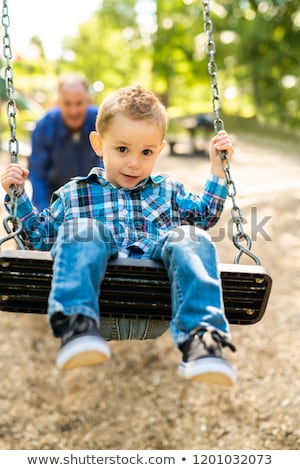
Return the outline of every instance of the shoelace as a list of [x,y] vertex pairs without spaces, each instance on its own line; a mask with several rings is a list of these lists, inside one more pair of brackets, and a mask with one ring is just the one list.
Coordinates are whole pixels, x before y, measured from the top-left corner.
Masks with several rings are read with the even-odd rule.
[[236,350],[236,347],[227,339],[225,335],[221,335],[218,331],[214,330],[211,333],[212,336],[215,341],[221,343],[222,347],[229,347],[229,349],[233,352],[237,351]]
[[225,334],[222,334],[218,331],[212,328],[208,328],[198,327],[190,332],[190,336],[195,336],[195,335],[200,333],[205,334],[203,333],[209,332],[214,341],[221,344],[222,347],[229,347],[229,348],[232,352],[236,352],[236,347],[227,339]]

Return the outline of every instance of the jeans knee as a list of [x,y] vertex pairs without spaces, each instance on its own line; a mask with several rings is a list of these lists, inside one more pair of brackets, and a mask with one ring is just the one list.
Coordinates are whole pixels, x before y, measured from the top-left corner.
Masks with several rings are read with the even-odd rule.
[[192,225],[184,225],[174,229],[169,232],[168,237],[168,242],[174,244],[196,242],[201,242],[202,238],[210,242],[211,238],[209,234],[204,230],[199,228]]
[[66,222],[60,226],[56,241],[51,250],[51,253],[53,260],[62,249],[66,251],[73,250],[79,250],[83,252],[87,250],[94,253],[94,257],[98,253],[106,253],[109,257],[113,257],[117,256],[118,250],[117,244],[111,232],[102,222],[89,218],[77,218]]
[[162,258],[168,257],[172,254],[179,260],[185,260],[187,256],[193,253],[200,257],[207,256],[216,256],[216,249],[213,243],[212,243],[210,235],[205,231],[194,226],[183,226],[171,231],[170,231],[162,248]]
[[70,220],[63,223],[59,230],[58,237],[64,242],[76,242],[80,243],[87,242],[104,242],[111,243],[113,237],[109,229],[101,222],[91,218],[76,218],[71,220]]

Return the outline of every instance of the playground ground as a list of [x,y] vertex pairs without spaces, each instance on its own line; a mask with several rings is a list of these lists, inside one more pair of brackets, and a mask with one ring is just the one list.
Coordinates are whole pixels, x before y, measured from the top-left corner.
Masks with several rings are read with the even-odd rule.
[[[237,370],[238,382],[232,390],[220,389],[185,381],[177,375],[177,366],[181,356],[173,344],[169,333],[154,341],[111,343],[112,357],[110,361],[100,366],[63,373],[56,370],[54,363],[59,343],[50,333],[46,317],[0,312],[0,362],[1,378],[0,401],[0,449],[261,449],[277,449],[294,450],[300,448],[299,412],[300,404],[300,198],[300,166],[299,143],[275,134],[271,137],[237,133],[234,138],[236,147],[235,158],[231,166],[238,193],[237,200],[247,221],[245,228],[253,237],[253,249],[273,277],[273,289],[263,321],[251,326],[231,326],[232,340],[237,347],[237,353],[226,352],[226,356]],[[186,188],[197,191],[204,181],[208,167],[208,160],[197,157],[170,157],[164,153],[158,163],[158,170],[167,171],[185,183]],[[228,236],[218,241],[219,227],[229,227],[230,205],[228,201],[220,223],[211,232],[215,237],[221,262],[232,262],[235,250]],[[4,155],[1,160],[1,167],[7,163]]]

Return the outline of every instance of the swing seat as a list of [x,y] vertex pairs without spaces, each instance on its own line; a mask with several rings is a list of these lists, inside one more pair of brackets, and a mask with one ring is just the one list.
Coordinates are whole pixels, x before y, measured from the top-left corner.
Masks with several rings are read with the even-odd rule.
[[[162,264],[149,260],[119,258],[109,262],[104,280],[101,287],[100,303],[101,317],[128,318],[142,318],[169,321],[171,317],[171,310],[170,287],[166,271]],[[46,314],[48,297],[50,289],[52,276],[52,260],[49,252],[14,250],[0,251],[0,310],[7,312],[38,314]],[[272,280],[265,268],[259,265],[219,264],[226,316],[230,324],[248,325],[259,322],[264,315],[271,289]]]

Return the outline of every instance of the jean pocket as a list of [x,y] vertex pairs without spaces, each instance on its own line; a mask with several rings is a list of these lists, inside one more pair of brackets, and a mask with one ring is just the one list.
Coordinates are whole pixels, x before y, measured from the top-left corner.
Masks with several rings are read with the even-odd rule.
[[137,340],[156,339],[166,332],[169,327],[169,322],[160,320],[132,319],[102,318],[100,321],[100,333],[104,339],[108,341],[113,340]]

